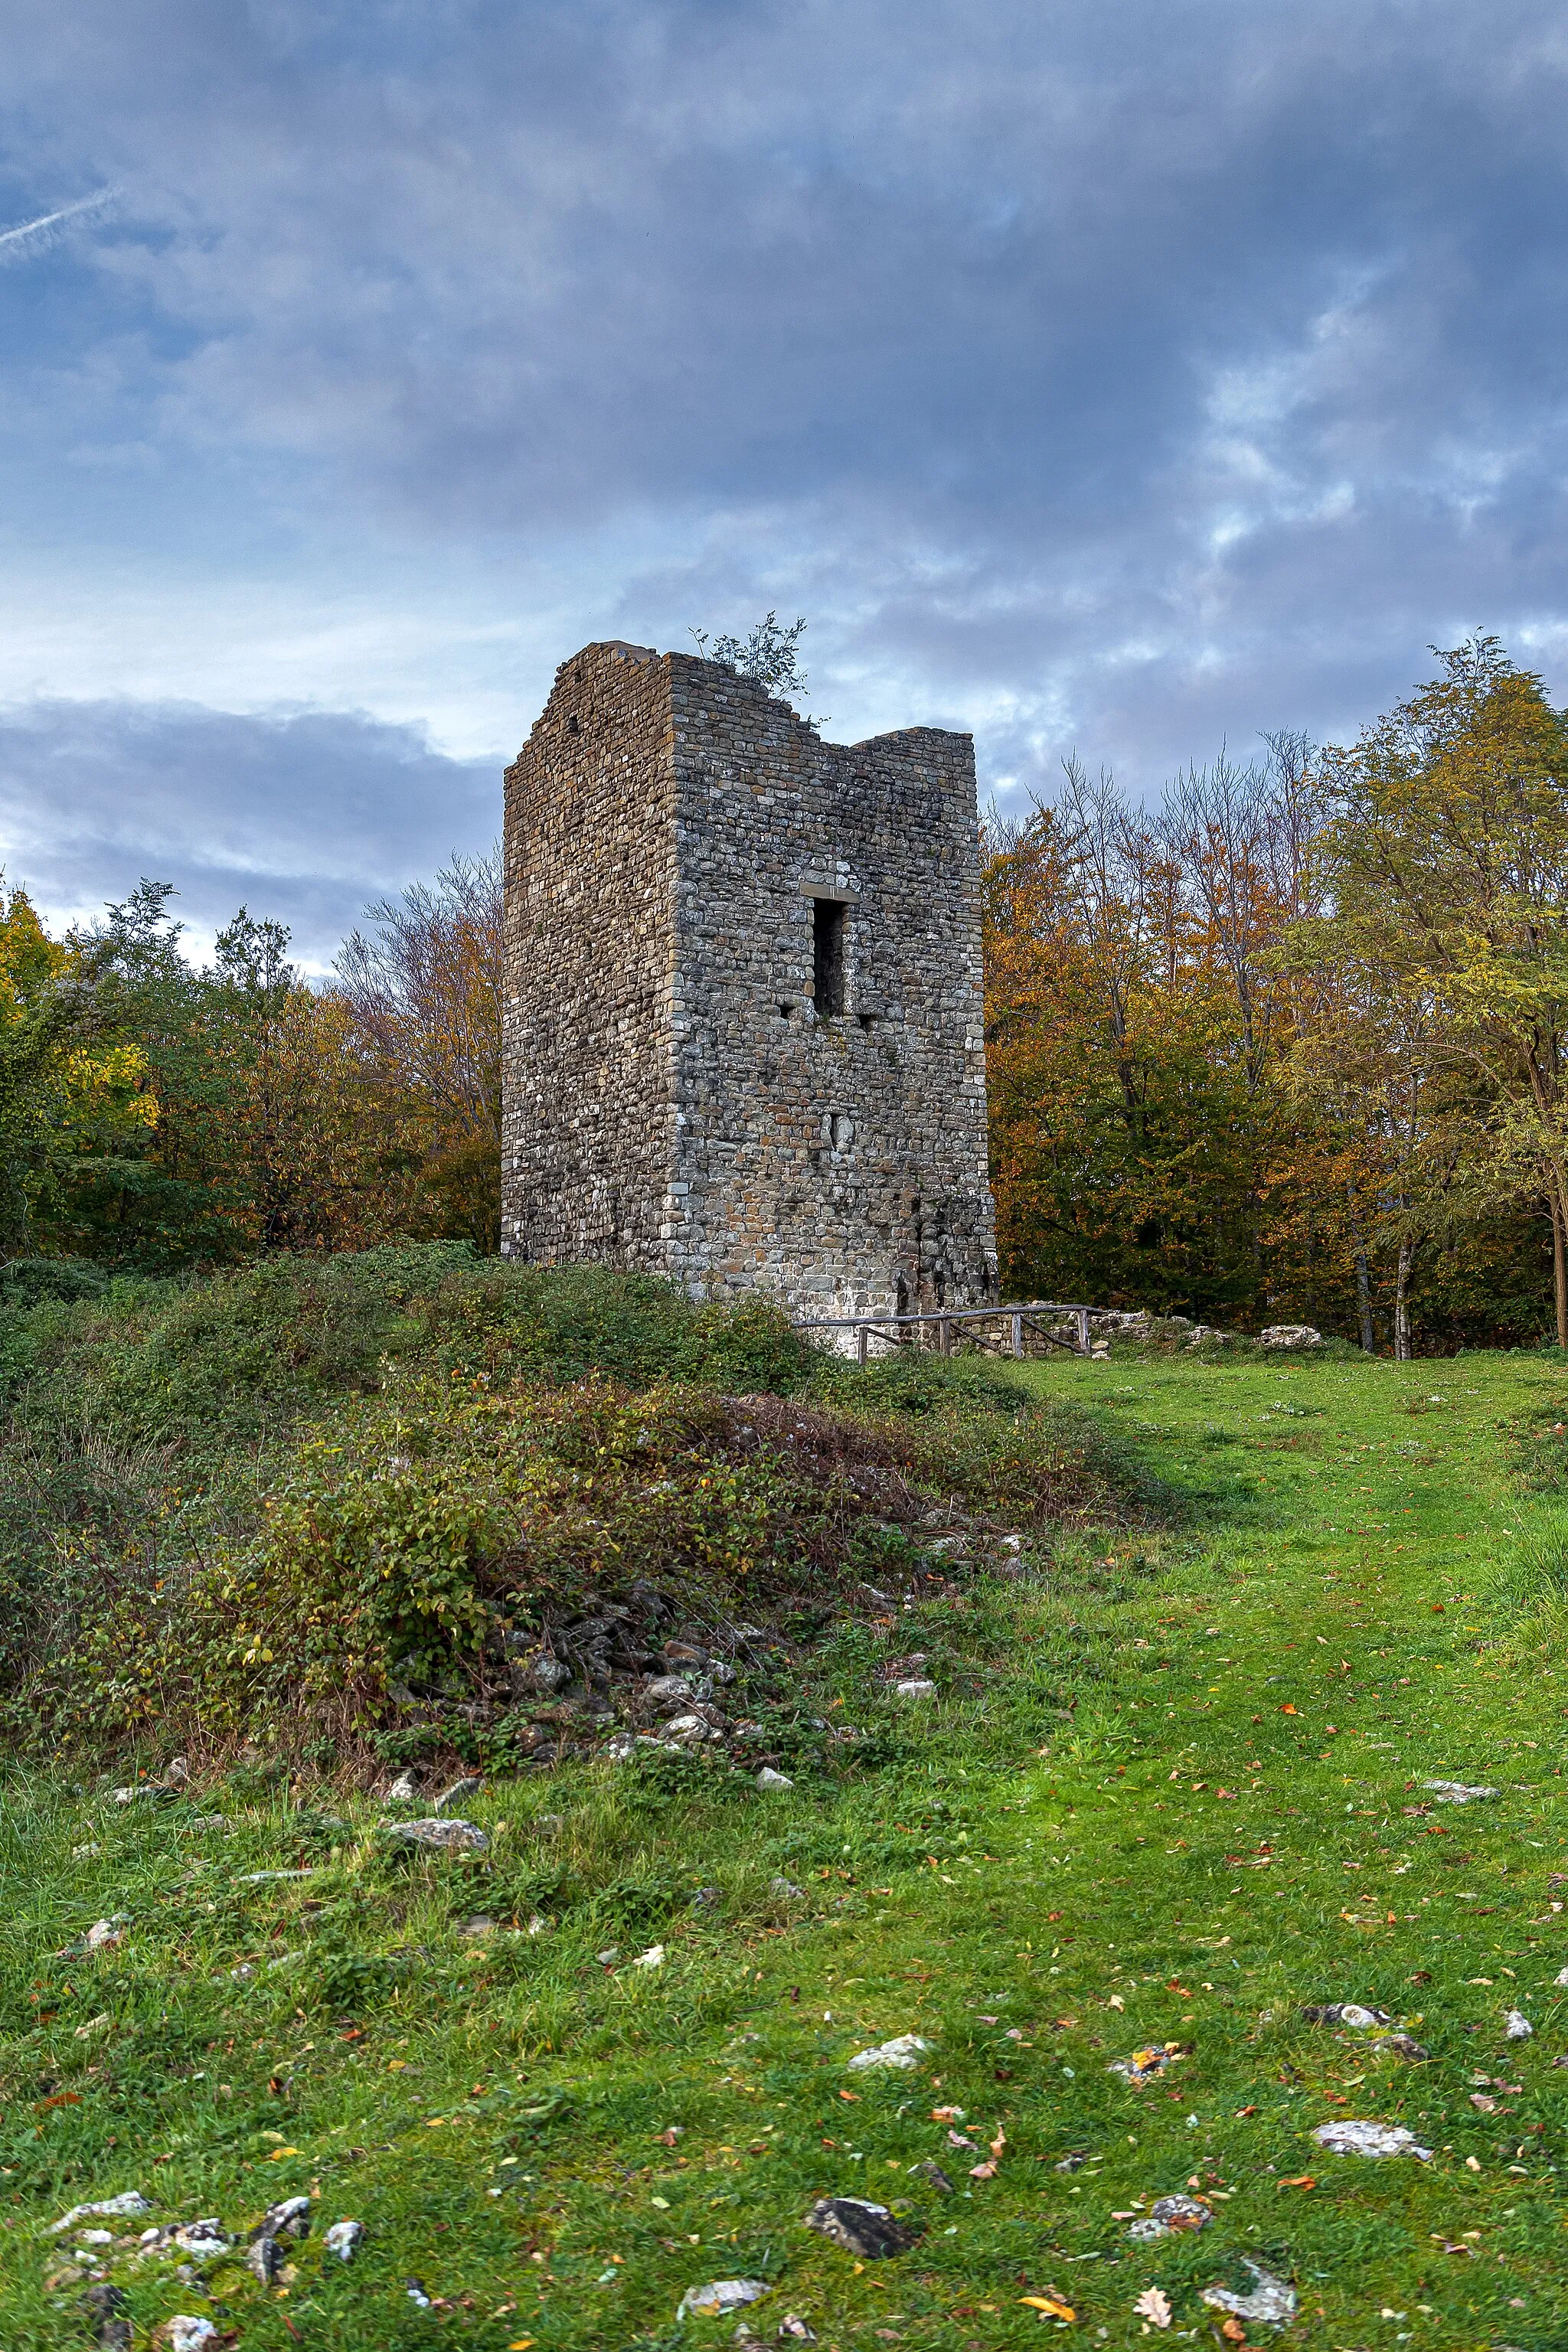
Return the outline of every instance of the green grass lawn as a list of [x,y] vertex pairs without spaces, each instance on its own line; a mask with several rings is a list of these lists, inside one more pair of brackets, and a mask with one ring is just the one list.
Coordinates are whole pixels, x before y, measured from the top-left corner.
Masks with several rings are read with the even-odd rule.
[[[73,2233],[48,2230],[72,2204],[140,2189],[153,2210],[124,2231],[213,2214],[235,2233],[287,2194],[310,2193],[316,2227],[270,2288],[231,2262],[195,2283],[108,2248],[139,2348],[172,2313],[204,2314],[248,2351],[398,2352],[457,2338],[483,2349],[729,2344],[738,2317],[675,2319],[684,2291],[720,2277],[773,2282],[745,2318],[764,2340],[794,2312],[832,2347],[1013,2347],[1052,2330],[1118,2345],[1153,2332],[1132,2307],[1154,2285],[1169,2299],[1171,2336],[1218,2336],[1203,2286],[1248,2284],[1243,2256],[1295,2283],[1300,2311],[1286,2340],[1321,2346],[1566,2346],[1568,2062],[1563,1755],[1568,1518],[1537,1478],[1562,1373],[1542,1358],[1213,1363],[1121,1355],[1021,1372],[1046,1393],[1098,1409],[1186,1501],[1167,1529],[1065,1540],[1039,1581],[986,1584],[829,1639],[801,1664],[812,1710],[873,1734],[864,1770],[763,1797],[737,1776],[682,1790],[596,1763],[490,1785],[461,1809],[490,1833],[487,1856],[395,1864],[374,1844],[374,1801],[349,1788],[289,1792],[256,1770],[145,1807],[13,1771],[4,1786],[0,2346],[86,2345]],[[892,2202],[924,2231],[901,2257],[862,2265],[801,2225],[824,2194]],[[1311,2134],[1334,2117],[1407,2125],[1432,2160],[1332,2156]],[[1387,2009],[1429,2056],[1373,2055],[1369,2036],[1305,2021],[1302,2005],[1353,2001]],[[1206,2229],[1140,2244],[1126,2231],[1154,2198],[1196,2186],[1213,2205]],[[910,2032],[935,2045],[914,2072],[847,2072],[854,2052]],[[871,1679],[888,1654],[925,1654],[938,1698],[899,1702]],[[1169,2042],[1180,2053],[1141,2088],[1109,2072],[1112,2061]],[[351,2216],[367,2233],[350,2266],[322,2252],[326,2226]],[[1437,1778],[1492,1787],[1494,1799],[1443,1806],[1422,1785]],[[84,1930],[119,1913],[121,1939],[85,1953]],[[1534,2035],[1504,2039],[1513,2007]]]

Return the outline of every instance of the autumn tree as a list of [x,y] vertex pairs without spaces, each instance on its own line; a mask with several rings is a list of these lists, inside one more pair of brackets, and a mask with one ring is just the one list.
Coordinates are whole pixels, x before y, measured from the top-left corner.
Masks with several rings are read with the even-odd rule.
[[482,857],[454,856],[430,885],[416,884],[366,909],[367,931],[355,930],[336,959],[333,997],[351,1013],[366,1062],[377,1071],[386,1101],[400,1100],[403,1116],[418,1137],[426,1223],[494,1252],[500,1244],[502,1008],[504,980],[504,890],[500,845]]
[[1397,1155],[1402,1170],[1399,1251],[1406,1276],[1421,1234],[1497,1218],[1522,1201],[1551,1223],[1557,1344],[1568,1344],[1568,734],[1535,674],[1514,667],[1495,638],[1485,635],[1440,655],[1441,674],[1370,728],[1353,747],[1325,754],[1321,773],[1336,811],[1320,845],[1326,912],[1305,919],[1295,936],[1297,960],[1330,964],[1349,977],[1355,1018],[1312,1023],[1300,1052],[1327,1065],[1353,1038],[1352,1061],[1380,1057],[1406,1108]]

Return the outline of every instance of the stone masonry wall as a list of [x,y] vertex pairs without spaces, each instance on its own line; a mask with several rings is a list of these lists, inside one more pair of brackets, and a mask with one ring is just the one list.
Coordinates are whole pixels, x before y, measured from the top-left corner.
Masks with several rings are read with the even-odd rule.
[[[987,1181],[975,784],[970,738],[921,728],[846,747],[825,744],[783,703],[720,666],[679,655],[636,657],[637,648],[593,647],[562,668],[551,703],[508,780],[507,853],[512,1006],[509,1011],[503,1247],[518,1255],[662,1267],[700,1296],[757,1287],[807,1315],[984,1303],[994,1297],[994,1213]],[[819,899],[843,908],[843,1011],[824,1019],[815,1005],[814,925]]]
[[676,1120],[670,1086],[671,904],[675,886],[673,785],[668,687],[661,666],[646,649],[599,644],[561,666],[549,703],[505,780],[507,991],[503,1032],[502,1252],[543,1262],[588,1260],[665,1271],[665,1213]]

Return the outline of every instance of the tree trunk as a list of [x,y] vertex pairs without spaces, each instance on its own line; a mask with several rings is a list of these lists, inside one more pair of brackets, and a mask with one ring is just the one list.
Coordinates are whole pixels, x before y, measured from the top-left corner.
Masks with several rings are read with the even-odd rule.
[[1397,1360],[1410,1361],[1413,1354],[1408,1290],[1416,1252],[1416,1244],[1413,1239],[1405,1239],[1400,1242],[1397,1259],[1394,1322],[1394,1351]]
[[1350,1227],[1353,1246],[1361,1347],[1369,1357],[1376,1352],[1368,1258],[1364,1238],[1355,1207],[1353,1189],[1346,1188],[1350,1203]]
[[1552,1223],[1554,1300],[1557,1346],[1568,1350],[1568,1229],[1557,1184],[1554,1181],[1548,1191],[1548,1203]]

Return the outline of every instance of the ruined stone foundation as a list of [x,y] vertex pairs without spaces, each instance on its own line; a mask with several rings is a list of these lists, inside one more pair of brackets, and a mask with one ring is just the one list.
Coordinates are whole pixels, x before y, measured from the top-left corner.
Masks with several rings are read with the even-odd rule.
[[700,1298],[753,1290],[779,1297],[800,1317],[988,1304],[994,1298],[994,1217],[987,1174],[976,805],[973,744],[968,735],[911,728],[847,747],[825,743],[784,704],[719,664],[605,642],[563,664],[547,707],[506,779],[507,970],[502,1252],[531,1262],[597,1262],[670,1275]]

